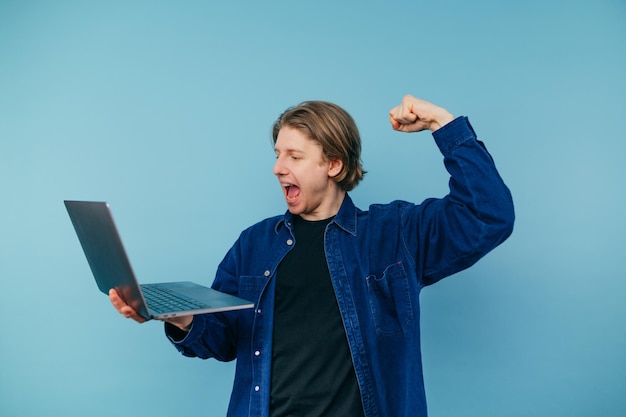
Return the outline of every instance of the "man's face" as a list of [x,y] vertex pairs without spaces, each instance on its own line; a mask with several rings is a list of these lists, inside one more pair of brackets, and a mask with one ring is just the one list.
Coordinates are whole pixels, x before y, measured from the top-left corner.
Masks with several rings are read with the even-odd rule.
[[283,127],[279,132],[275,145],[276,161],[273,171],[280,183],[290,212],[307,220],[321,220],[331,217],[336,214],[343,200],[344,193],[333,179],[341,171],[342,163],[338,160],[329,161],[324,157],[321,145],[317,142],[307,137],[299,130],[289,127]]

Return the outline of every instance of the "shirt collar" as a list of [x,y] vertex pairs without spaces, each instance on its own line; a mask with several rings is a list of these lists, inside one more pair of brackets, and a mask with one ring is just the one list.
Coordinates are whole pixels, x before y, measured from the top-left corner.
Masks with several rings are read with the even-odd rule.
[[[358,210],[349,195],[346,193],[341,206],[337,214],[331,223],[335,223],[338,227],[351,234],[356,236],[357,232],[357,218]],[[277,222],[275,228],[277,234],[284,225],[291,231],[293,226],[293,215],[287,210],[286,212]]]
[[339,210],[333,222],[346,232],[356,236],[357,232],[357,217],[358,209],[357,209],[349,195],[346,192],[345,197]]

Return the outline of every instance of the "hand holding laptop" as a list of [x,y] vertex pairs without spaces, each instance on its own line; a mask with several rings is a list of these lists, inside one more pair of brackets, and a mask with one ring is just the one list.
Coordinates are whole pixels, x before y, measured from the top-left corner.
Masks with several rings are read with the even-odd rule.
[[204,314],[254,308],[254,303],[189,281],[146,284],[139,284],[136,278],[116,227],[108,204],[104,202],[74,201],[65,200],[65,204],[99,289],[103,293],[109,295],[110,301],[119,313],[140,323],[153,319],[165,321],[184,330],[190,325],[195,314]]
[[[123,316],[134,320],[139,323],[147,322],[147,319],[138,314],[134,309],[124,302],[115,289],[111,289],[109,292],[109,299],[116,310]],[[187,316],[180,316],[164,319],[163,320],[183,330],[184,330],[190,325],[193,320],[193,315],[189,315]]]

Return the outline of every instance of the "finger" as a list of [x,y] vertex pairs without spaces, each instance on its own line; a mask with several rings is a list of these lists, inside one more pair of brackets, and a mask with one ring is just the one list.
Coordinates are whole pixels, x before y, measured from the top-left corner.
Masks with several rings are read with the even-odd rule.
[[390,122],[394,130],[398,131],[407,132],[411,132],[419,130],[418,126],[422,123],[416,115],[415,117],[411,117],[396,119],[390,116]]
[[111,289],[109,292],[109,298],[111,302],[118,312],[126,318],[132,319],[140,324],[148,320],[141,316],[134,310],[134,309],[126,304],[121,298],[115,289]]
[[132,308],[128,307],[130,306],[124,306],[126,307],[122,307],[119,312],[125,317],[127,318],[131,318],[133,317],[135,313]]
[[115,308],[121,313],[121,308],[126,305],[119,296],[116,290],[112,288],[109,292],[109,297],[110,301]]
[[392,129],[396,130],[400,129],[401,125],[394,117],[390,115],[389,119],[392,127]]
[[121,298],[115,289],[111,289],[109,292],[109,298],[111,302],[118,312],[122,313],[123,308],[128,306],[125,301]]
[[143,323],[147,320],[141,316],[133,309],[129,306],[125,306],[121,308],[120,313],[126,318],[131,319],[139,323]]
[[399,123],[404,124],[410,124],[415,122],[418,118],[417,114],[413,112],[410,106],[406,106],[402,104],[397,106],[390,111],[390,117]]

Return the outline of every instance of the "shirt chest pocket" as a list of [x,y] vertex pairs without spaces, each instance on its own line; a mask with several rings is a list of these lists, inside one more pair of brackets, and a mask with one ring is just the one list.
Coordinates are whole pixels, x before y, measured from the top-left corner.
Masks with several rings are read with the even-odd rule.
[[394,336],[402,333],[404,327],[410,325],[414,318],[408,278],[402,263],[398,262],[387,267],[384,271],[381,276],[371,275],[366,278],[370,310],[378,336]]
[[262,276],[242,276],[239,278],[238,297],[257,303],[263,289],[266,279]]

